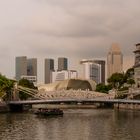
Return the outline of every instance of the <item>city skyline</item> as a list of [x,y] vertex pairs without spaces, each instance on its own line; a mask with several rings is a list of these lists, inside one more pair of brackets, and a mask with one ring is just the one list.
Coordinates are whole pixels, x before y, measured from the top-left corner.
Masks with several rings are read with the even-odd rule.
[[77,69],[79,72],[79,61],[82,59],[102,59],[106,60],[106,56],[109,49],[112,43],[115,42],[119,43],[121,49],[124,56],[124,70],[134,65],[134,56],[133,52],[135,49],[135,44],[139,42],[139,30],[138,26],[140,22],[139,15],[139,7],[140,1],[135,0],[133,1],[129,0],[125,1],[118,0],[116,1],[92,0],[94,1],[86,0],[76,0],[78,1],[70,0],[66,1],[64,0],[60,0],[59,3],[55,0],[42,1],[30,0],[32,1],[24,0],[19,1],[17,0],[9,1],[11,0],[0,1],[0,15],[1,19],[0,28],[0,72],[8,77],[13,78],[14,76],[15,70],[14,66],[15,64],[14,60],[16,56],[21,56],[34,57],[38,58],[38,63],[40,67],[38,71],[39,82],[43,79],[43,59],[47,57],[57,59],[57,57],[64,57],[69,58],[71,69]]

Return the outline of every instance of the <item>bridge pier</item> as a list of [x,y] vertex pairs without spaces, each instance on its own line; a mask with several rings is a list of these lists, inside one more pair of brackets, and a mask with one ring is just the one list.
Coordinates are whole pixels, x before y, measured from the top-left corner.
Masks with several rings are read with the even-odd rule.
[[119,103],[115,103],[114,105],[114,109],[115,108],[119,109],[120,108],[120,104]]
[[96,103],[96,106],[99,108],[113,108],[113,105],[115,104],[109,103]]
[[22,112],[23,110],[23,105],[21,104],[10,104],[9,107],[9,111],[12,112]]

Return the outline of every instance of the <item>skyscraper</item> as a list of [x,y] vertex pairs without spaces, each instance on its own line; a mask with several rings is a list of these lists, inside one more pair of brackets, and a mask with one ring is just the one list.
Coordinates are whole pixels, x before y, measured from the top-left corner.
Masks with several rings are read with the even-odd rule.
[[29,58],[31,59],[27,59],[27,75],[30,76],[37,76],[37,59],[35,58]]
[[15,71],[16,75],[15,73],[16,77],[16,80],[25,79],[30,80],[28,81],[32,82],[36,83],[37,81],[37,59],[35,58],[27,59],[27,57],[25,56],[19,56],[21,57],[16,57],[16,73]]
[[51,83],[52,81],[52,73],[54,70],[54,60],[52,59],[45,59],[45,84]]
[[58,71],[67,70],[68,70],[68,59],[63,57],[59,57],[61,58],[58,58]]
[[101,83],[105,83],[105,61],[103,60],[94,60],[94,62],[101,65]]
[[27,75],[27,57],[25,56],[19,56],[21,57],[16,57],[16,66],[15,70],[16,70],[15,74],[16,80],[20,80],[22,75]]
[[112,45],[108,53],[107,58],[107,73],[108,79],[112,74],[117,72],[118,73],[122,73],[123,71],[123,55],[118,44],[112,44]]

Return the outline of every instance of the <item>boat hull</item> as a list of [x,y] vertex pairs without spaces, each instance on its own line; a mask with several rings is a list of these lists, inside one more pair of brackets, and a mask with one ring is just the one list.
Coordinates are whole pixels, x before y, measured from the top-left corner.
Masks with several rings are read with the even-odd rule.
[[63,111],[58,109],[52,109],[48,110],[39,110],[33,113],[40,116],[62,116],[63,115]]

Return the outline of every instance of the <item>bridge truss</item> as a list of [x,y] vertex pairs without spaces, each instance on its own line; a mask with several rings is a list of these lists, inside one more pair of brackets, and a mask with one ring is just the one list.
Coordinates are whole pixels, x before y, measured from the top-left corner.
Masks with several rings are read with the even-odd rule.
[[33,98],[40,99],[54,99],[52,100],[57,99],[92,99],[97,98],[110,99],[114,98],[114,94],[112,95],[113,94],[108,94],[92,91],[74,90],[64,90],[52,91],[48,91],[40,90],[40,91],[33,89],[28,88],[20,86],[18,86],[17,91],[21,91],[33,97]]

